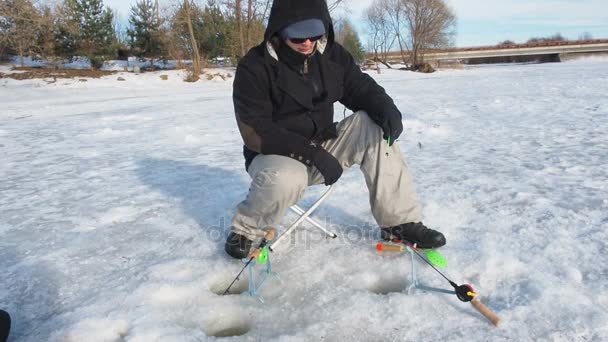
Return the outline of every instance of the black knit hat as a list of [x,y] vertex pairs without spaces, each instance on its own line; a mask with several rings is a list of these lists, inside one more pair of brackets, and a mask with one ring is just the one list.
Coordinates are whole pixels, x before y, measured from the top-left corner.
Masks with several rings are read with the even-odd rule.
[[284,38],[307,38],[312,37],[321,36],[325,34],[325,26],[320,19],[306,19],[308,20],[299,21],[288,26],[281,31],[281,36]]

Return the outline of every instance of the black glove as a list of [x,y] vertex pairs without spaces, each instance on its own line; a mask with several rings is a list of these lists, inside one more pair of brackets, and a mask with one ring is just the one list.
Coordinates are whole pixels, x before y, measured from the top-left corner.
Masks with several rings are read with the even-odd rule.
[[385,113],[383,121],[381,127],[383,131],[383,139],[388,140],[390,136],[390,146],[397,140],[401,134],[403,130],[402,117],[400,112],[396,109]]
[[318,148],[315,152],[312,160],[313,164],[319,171],[323,175],[324,179],[324,184],[328,186],[333,184],[341,177],[343,170],[338,160],[324,149]]

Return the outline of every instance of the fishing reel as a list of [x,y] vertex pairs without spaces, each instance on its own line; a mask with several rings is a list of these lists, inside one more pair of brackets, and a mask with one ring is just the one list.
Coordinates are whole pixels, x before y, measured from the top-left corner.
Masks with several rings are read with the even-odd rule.
[[474,289],[471,285],[467,284],[461,285],[452,284],[455,290],[455,293],[458,299],[463,302],[469,302],[473,300],[477,295]]

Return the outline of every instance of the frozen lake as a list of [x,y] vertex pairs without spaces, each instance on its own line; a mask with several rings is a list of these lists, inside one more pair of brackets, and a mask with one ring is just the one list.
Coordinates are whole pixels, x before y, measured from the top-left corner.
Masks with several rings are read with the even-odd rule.
[[[502,326],[494,328],[468,304],[459,302],[455,296],[417,292],[408,295],[410,260],[404,255],[379,255],[374,248],[379,235],[371,217],[363,175],[353,167],[336,184],[336,191],[315,214],[341,236],[327,241],[314,230],[301,230],[290,243],[272,254],[273,266],[283,282],[271,280],[263,292],[265,304],[245,295],[219,296],[243,265],[222,252],[234,206],[245,197],[249,184],[241,153],[242,143],[233,117],[231,77],[184,84],[178,71],[138,75],[124,74],[125,82],[116,81],[117,75],[87,80],[0,80],[0,270],[0,306],[14,316],[13,341],[202,341],[233,334],[224,340],[269,341],[606,341],[608,331],[608,61],[592,60],[558,64],[490,66],[423,74],[386,70],[380,75],[372,74],[394,99],[404,115],[405,130],[399,142],[413,172],[423,206],[426,225],[444,232],[449,243],[440,250],[449,260],[448,275],[457,283],[473,283],[482,301],[502,318]],[[445,288],[445,280],[421,264],[420,278],[427,284]],[[311,187],[303,203],[308,206],[325,187]],[[343,106],[336,105],[336,121],[343,117]],[[169,81],[161,81],[159,74],[169,74]],[[289,214],[283,225],[295,218]]]

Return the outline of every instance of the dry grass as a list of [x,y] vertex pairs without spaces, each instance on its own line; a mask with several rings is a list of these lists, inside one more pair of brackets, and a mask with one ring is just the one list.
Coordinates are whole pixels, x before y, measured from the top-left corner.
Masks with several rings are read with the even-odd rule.
[[453,63],[449,64],[442,64],[436,68],[440,70],[443,69],[453,69],[460,70],[464,69],[464,65],[459,63]]
[[50,78],[54,79],[71,78],[77,79],[88,78],[99,78],[103,76],[111,75],[117,73],[112,71],[86,70],[62,69],[37,68],[23,67],[14,67],[10,70],[21,71],[18,73],[0,73],[0,78],[11,78],[16,80],[37,79],[46,79]]

